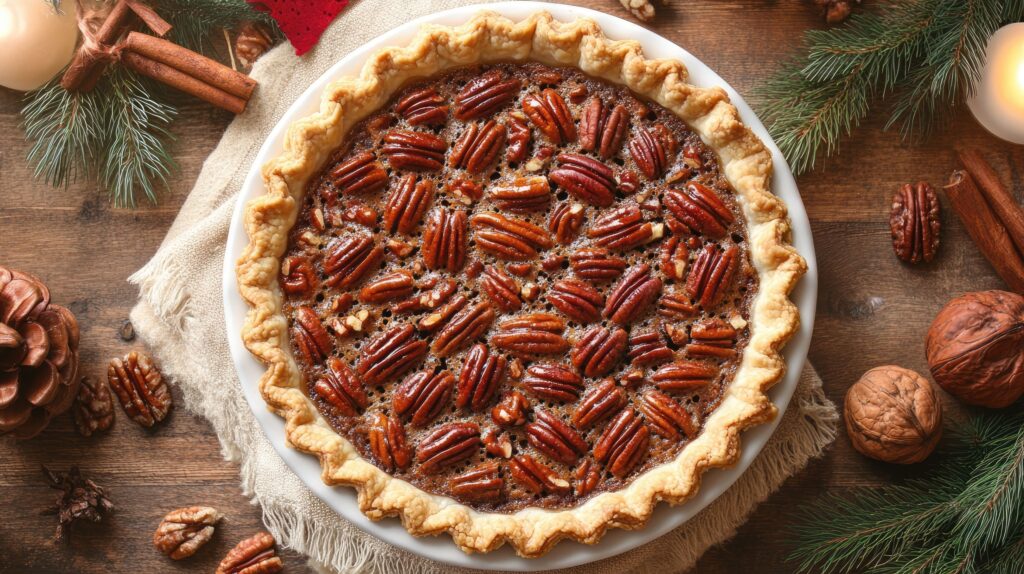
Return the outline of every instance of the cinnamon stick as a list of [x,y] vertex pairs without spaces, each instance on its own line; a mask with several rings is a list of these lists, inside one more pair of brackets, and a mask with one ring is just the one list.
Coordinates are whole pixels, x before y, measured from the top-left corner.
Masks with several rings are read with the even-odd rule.
[[1024,210],[1015,200],[991,166],[976,149],[963,149],[958,151],[959,159],[964,168],[973,178],[981,192],[1008,232],[1019,253],[1024,254]]
[[95,45],[91,44],[88,40],[78,50],[61,79],[61,85],[67,90],[75,90],[87,92],[92,90],[102,75],[103,67],[99,65],[106,57],[100,48],[113,44],[121,33],[131,12],[127,0],[118,0],[106,19],[93,38]]
[[951,174],[950,182],[945,188],[950,203],[979,249],[1010,289],[1024,295],[1024,254],[1018,252],[1007,231],[969,173],[958,169]]
[[152,8],[145,4],[136,0],[127,0],[128,4],[131,9],[146,25],[149,29],[159,36],[164,37],[172,28],[171,24],[162,18]]
[[121,61],[124,65],[138,73],[147,76],[179,90],[188,93],[209,103],[236,114],[243,112],[247,102],[243,99],[168,65],[149,58],[143,55],[124,50],[121,54]]
[[220,90],[243,100],[248,100],[256,86],[256,82],[246,75],[176,44],[153,36],[136,32],[130,32],[123,45],[123,49],[138,54],[189,75]]

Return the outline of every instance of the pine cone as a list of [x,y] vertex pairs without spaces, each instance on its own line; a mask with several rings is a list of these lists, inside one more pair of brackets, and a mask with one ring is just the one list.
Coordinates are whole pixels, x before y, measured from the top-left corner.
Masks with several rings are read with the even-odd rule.
[[50,303],[50,291],[37,277],[0,266],[0,435],[9,433],[18,438],[31,438],[44,429],[52,417],[69,409],[78,391],[79,341],[79,329],[76,319],[68,309]]
[[56,540],[66,539],[72,524],[80,520],[86,520],[97,523],[114,510],[114,505],[105,495],[104,489],[91,480],[84,478],[81,474],[78,467],[74,465],[68,472],[52,471],[43,465],[43,471],[51,488],[62,492],[51,507],[43,513],[58,515],[58,524],[55,535]]
[[235,52],[245,69],[251,67],[259,57],[273,45],[273,40],[266,26],[252,21],[243,23],[239,29],[235,44]]

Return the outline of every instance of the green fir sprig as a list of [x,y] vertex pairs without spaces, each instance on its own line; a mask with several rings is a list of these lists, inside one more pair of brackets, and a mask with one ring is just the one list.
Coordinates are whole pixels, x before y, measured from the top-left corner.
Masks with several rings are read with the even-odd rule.
[[785,65],[755,93],[763,103],[761,111],[771,134],[797,175],[813,168],[819,156],[837,154],[841,140],[850,134],[876,105],[890,109],[886,129],[897,127],[905,139],[927,134],[948,112],[971,95],[982,70],[988,38],[1005,22],[1024,20],[1024,0],[904,0],[879,3],[873,12],[856,15],[841,27],[806,32],[803,53]]
[[942,456],[941,462],[925,477],[892,487],[858,489],[852,496],[828,495],[804,509],[794,530],[798,546],[790,558],[799,564],[798,571],[833,574],[867,571],[892,574],[1017,573],[1024,571],[1024,411],[984,414],[965,425]]

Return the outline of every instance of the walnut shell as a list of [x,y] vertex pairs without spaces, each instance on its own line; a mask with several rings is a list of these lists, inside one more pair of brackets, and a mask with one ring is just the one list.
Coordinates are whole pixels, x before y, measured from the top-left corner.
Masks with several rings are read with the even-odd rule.
[[992,290],[966,294],[951,301],[941,310],[932,323],[926,341],[926,355],[933,378],[942,388],[965,403],[992,408],[1003,408],[1013,403],[1024,394],[1024,297],[1005,291]]
[[847,432],[855,449],[868,457],[887,462],[905,464],[920,462],[929,456],[936,446],[942,434],[941,405],[930,382],[916,372],[896,366],[881,366],[867,371],[848,391],[845,398],[845,420]]

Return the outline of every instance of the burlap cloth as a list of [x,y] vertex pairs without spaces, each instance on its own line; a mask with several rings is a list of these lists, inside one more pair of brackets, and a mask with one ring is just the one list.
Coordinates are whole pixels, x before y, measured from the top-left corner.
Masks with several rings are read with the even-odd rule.
[[[471,2],[460,0],[401,1],[393,0],[362,0],[349,7],[325,33],[316,50],[299,59],[286,44],[261,57],[252,73],[260,85],[247,111],[234,120],[206,162],[195,185],[155,257],[130,279],[140,287],[140,301],[131,314],[135,328],[161,363],[163,371],[180,388],[184,407],[207,418],[218,433],[226,459],[240,463],[242,488],[263,510],[265,523],[280,543],[310,556],[314,568],[344,572],[443,573],[454,569],[407,553],[367,535],[338,516],[308,490],[276,454],[251,413],[243,396],[228,349],[225,328],[221,281],[226,238],[237,194],[263,140],[292,102],[332,64],[365,41],[415,17]],[[711,546],[730,538],[755,507],[834,439],[837,417],[834,405],[823,395],[820,378],[807,366],[791,404],[776,432],[751,467],[725,494],[679,529],[634,551],[578,569],[593,574],[656,570],[661,574],[686,571]]]

